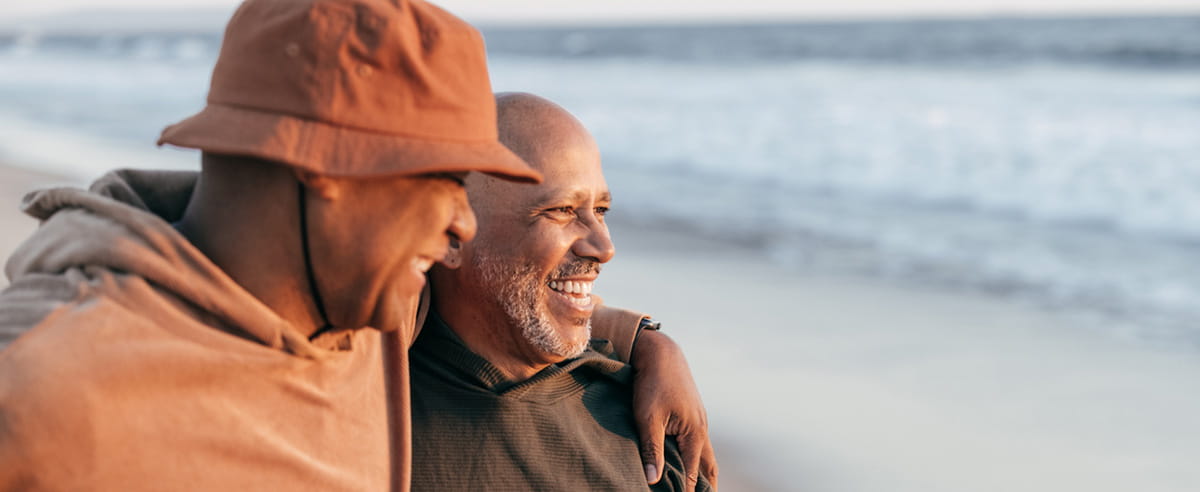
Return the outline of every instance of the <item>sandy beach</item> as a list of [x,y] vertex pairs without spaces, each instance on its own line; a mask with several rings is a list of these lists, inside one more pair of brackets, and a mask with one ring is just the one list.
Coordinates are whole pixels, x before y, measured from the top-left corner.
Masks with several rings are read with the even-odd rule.
[[[761,259],[755,251],[690,236],[622,226],[613,224],[618,254],[601,275],[596,291],[612,304],[650,309],[685,349],[704,394],[725,477],[724,490],[885,491],[1188,491],[1200,486],[1200,470],[1193,465],[1200,448],[1200,400],[1194,385],[1200,378],[1200,360],[1192,350],[1144,346],[1117,339],[1104,330],[1009,300],[878,281],[790,273]],[[734,477],[758,480],[749,489]]]

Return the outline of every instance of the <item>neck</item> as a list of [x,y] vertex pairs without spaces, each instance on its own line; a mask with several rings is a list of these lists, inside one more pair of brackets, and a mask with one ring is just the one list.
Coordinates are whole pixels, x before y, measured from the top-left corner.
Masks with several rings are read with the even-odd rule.
[[437,266],[432,277],[433,304],[438,313],[450,328],[472,352],[484,358],[495,367],[512,383],[525,381],[552,364],[561,361],[532,347],[522,336],[520,327],[509,326],[507,315],[490,301],[467,302],[471,297],[458,288],[459,283],[449,279],[446,271]]
[[205,154],[201,176],[183,217],[177,225],[178,231],[236,282],[288,322],[303,335],[310,336],[324,324],[312,296],[302,249],[296,181],[288,168],[249,158]]

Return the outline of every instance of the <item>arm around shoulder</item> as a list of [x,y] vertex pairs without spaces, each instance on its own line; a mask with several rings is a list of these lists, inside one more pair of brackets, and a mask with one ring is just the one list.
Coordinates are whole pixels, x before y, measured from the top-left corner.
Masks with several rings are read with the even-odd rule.
[[619,359],[628,364],[631,360],[634,346],[639,330],[639,323],[648,316],[642,313],[608,306],[601,304],[594,309],[592,316],[592,334],[593,338],[610,340]]

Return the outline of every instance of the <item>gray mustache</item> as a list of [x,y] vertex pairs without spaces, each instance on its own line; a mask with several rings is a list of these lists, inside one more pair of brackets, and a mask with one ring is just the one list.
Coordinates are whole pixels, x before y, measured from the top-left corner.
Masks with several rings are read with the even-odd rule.
[[561,266],[554,272],[550,278],[559,278],[573,276],[595,274],[599,274],[602,265],[599,262],[587,260],[576,260]]

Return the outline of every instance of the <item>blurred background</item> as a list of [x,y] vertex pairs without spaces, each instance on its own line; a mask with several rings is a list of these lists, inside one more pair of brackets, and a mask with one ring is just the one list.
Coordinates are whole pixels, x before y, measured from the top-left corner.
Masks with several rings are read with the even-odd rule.
[[[1063,421],[1089,420],[1092,425],[1064,438],[1075,445],[1048,454],[1036,438],[995,445],[1004,452],[964,462],[972,435],[997,423],[986,419],[952,432],[962,447],[922,448],[928,433],[899,434],[907,446],[825,460],[821,439],[875,446],[888,436],[811,435],[799,429],[839,423],[759,421],[743,405],[748,397],[719,389],[737,380],[705,344],[721,327],[698,327],[693,359],[714,415],[714,433],[727,444],[731,490],[1108,490],[1200,490],[1200,477],[1182,467],[1200,448],[1195,412],[1200,342],[1200,0],[1129,2],[1047,0],[1036,2],[857,1],[810,5],[785,1],[493,2],[460,0],[440,3],[480,27],[488,43],[494,88],[538,93],[561,104],[584,121],[599,141],[616,204],[610,221],[628,237],[671,233],[656,239],[629,240],[636,260],[664,244],[680,245],[664,255],[713,255],[812,286],[810,294],[855,297],[865,290],[811,281],[834,278],[861,286],[892,286],[880,305],[988,303],[1039,318],[988,330],[1020,333],[1020,346],[980,377],[1027,363],[1028,352],[1051,345],[1105,354],[1097,359],[1077,359],[1080,373],[1050,388],[1094,388]],[[195,154],[152,146],[161,128],[200,109],[232,1],[191,2],[165,8],[152,1],[59,1],[0,6],[0,164],[84,182],[113,167],[197,167]],[[970,401],[936,406],[941,423],[979,414],[998,387],[1026,381],[980,381]],[[933,343],[957,335],[979,312],[952,318],[914,318],[910,325]],[[730,333],[751,353],[755,343],[810,343],[776,320],[771,328]],[[839,395],[814,387],[773,388],[763,404],[785,407]],[[1013,393],[1003,422],[1039,422],[1033,396]],[[910,381],[913,400],[927,403],[946,396],[946,388]],[[886,313],[867,322],[831,321],[876,337],[890,320]],[[670,300],[616,295],[623,304],[650,309]],[[1104,433],[1132,423],[1160,425],[1118,438]],[[1062,467],[1023,466],[1005,461],[1035,455]],[[863,368],[882,359],[879,353],[845,352]],[[874,301],[847,302],[831,311],[872,310]],[[968,361],[928,369],[942,374],[973,368]],[[909,299],[901,292],[913,290],[957,297]],[[1136,371],[1166,361],[1162,373]],[[1070,331],[1070,343],[1045,332]],[[1116,482],[1097,469],[1122,471]],[[1113,374],[1132,378],[1112,387]],[[764,448],[762,435],[781,439]],[[1047,358],[1072,357],[1049,349]]]

